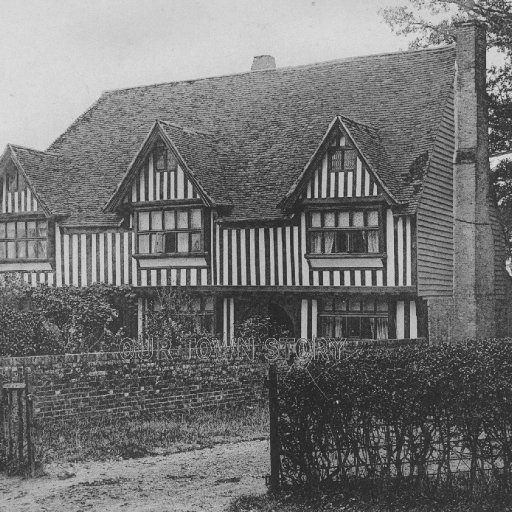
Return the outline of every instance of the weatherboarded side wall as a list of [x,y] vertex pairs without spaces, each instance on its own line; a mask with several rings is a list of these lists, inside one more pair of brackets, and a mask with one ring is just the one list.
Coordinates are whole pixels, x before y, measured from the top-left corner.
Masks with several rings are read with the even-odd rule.
[[194,357],[190,359],[189,354],[157,357],[146,354],[146,358],[125,357],[118,353],[99,353],[0,359],[0,381],[15,381],[23,379],[23,367],[29,367],[34,390],[36,419],[60,419],[73,417],[118,416],[168,411],[185,412],[195,409],[212,407],[256,404],[265,398],[264,383],[266,368],[264,364],[253,360],[249,357],[205,359]]

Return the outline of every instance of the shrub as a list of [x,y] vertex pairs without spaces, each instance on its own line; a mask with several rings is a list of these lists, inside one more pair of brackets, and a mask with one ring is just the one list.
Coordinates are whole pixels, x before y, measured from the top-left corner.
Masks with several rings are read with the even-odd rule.
[[509,490],[509,478],[512,473],[512,345],[506,341],[480,340],[448,345],[424,346],[405,346],[389,349],[344,350],[338,360],[325,361],[300,359],[282,377],[279,387],[279,425],[282,447],[282,475],[285,483],[312,486],[340,480],[346,482],[363,479],[383,485],[390,482],[396,485],[412,481],[427,490],[455,482],[454,473],[461,469],[467,471],[467,483],[472,490],[482,486],[495,485],[501,490]]
[[120,287],[98,284],[85,288],[64,287],[60,288],[51,288],[47,286],[29,287],[17,274],[5,274],[0,277],[0,356],[25,356],[64,353],[118,350],[121,337],[128,334],[134,319],[136,320],[134,296],[129,287]]

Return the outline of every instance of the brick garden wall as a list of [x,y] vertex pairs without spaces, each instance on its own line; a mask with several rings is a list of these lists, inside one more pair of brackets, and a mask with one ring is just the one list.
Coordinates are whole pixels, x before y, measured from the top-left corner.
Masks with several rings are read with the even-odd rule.
[[119,353],[99,353],[15,358],[0,358],[0,381],[23,381],[23,367],[30,367],[35,400],[35,416],[40,419],[55,419],[73,417],[89,417],[103,415],[115,416],[169,410],[184,412],[194,409],[241,404],[254,404],[265,399],[266,393],[264,383],[267,372],[266,365],[252,360],[223,358],[212,360],[176,356],[152,357],[146,360],[132,357],[128,358]]

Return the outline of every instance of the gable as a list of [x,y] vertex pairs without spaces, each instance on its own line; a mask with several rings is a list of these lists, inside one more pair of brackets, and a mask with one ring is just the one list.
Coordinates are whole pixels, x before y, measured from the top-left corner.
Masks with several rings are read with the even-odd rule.
[[41,210],[37,198],[28,182],[26,177],[16,164],[12,156],[9,152],[4,155],[0,164],[0,213],[4,214],[9,213],[37,212]]
[[157,138],[152,145],[131,179],[131,187],[123,199],[123,203],[134,203],[183,199],[201,199],[200,192],[180,163],[177,156],[161,138]]
[[301,199],[345,198],[366,197],[375,197],[382,194],[383,190],[374,173],[369,167],[351,139],[342,129],[338,128],[330,137],[328,143],[318,156],[303,191],[300,195]]

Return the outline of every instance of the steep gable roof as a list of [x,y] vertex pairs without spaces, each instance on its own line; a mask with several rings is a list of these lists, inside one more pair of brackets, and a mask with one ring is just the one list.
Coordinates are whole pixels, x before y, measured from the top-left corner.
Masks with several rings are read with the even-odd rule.
[[[277,218],[283,215],[278,206],[311,157],[334,116],[343,115],[346,120],[358,120],[350,127],[365,147],[364,152],[383,180],[401,202],[415,203],[414,190],[402,180],[414,158],[432,148],[454,75],[454,48],[450,47],[347,59],[305,66],[170,83],[107,92],[49,147],[48,151],[62,158],[59,167],[46,176],[52,190],[60,186],[63,192],[56,201],[70,214],[69,223],[113,221],[113,214],[104,213],[102,209],[116,188],[156,119],[166,120],[162,125],[205,190],[218,201],[232,203],[231,218]],[[379,148],[373,143],[380,140]]]
[[279,205],[284,208],[290,208],[306,186],[314,170],[316,164],[322,157],[336,132],[341,132],[347,136],[366,162],[376,179],[386,192],[389,198],[395,203],[399,203],[397,198],[400,194],[400,182],[391,171],[387,155],[378,132],[373,128],[362,124],[343,116],[336,116],[330,124],[321,142],[297,179]]

